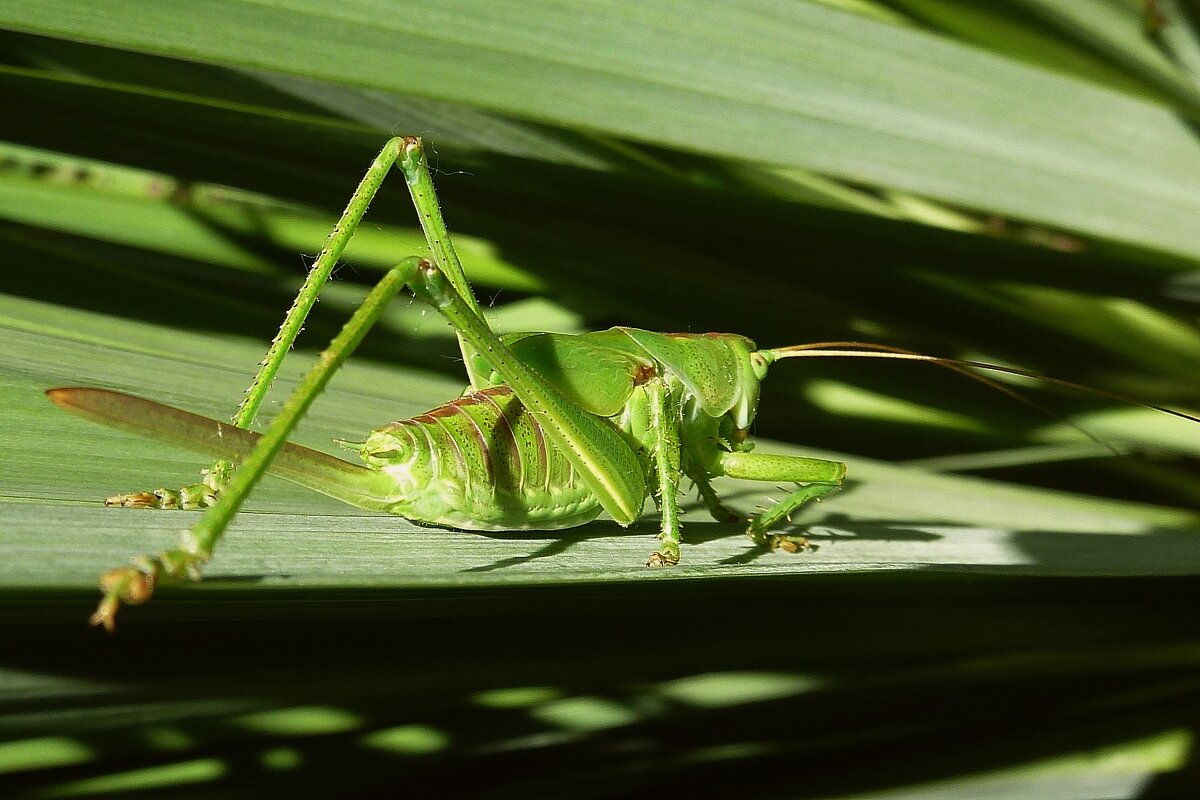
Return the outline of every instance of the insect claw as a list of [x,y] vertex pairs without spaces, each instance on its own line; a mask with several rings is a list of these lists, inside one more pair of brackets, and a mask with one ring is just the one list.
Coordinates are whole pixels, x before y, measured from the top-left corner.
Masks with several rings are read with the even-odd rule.
[[106,596],[101,602],[96,610],[89,618],[89,625],[102,627],[109,633],[115,632],[115,616],[120,606],[120,602],[116,597]]
[[117,568],[108,571],[101,577],[101,590],[104,596],[96,610],[89,619],[89,623],[94,626],[100,626],[110,633],[115,630],[115,618],[122,602],[131,605],[143,604],[153,595],[156,579],[153,564],[144,558],[133,559],[133,566]]

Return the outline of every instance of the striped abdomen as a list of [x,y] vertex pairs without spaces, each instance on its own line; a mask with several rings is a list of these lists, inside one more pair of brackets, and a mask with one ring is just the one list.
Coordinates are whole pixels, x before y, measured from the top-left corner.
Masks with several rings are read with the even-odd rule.
[[601,506],[560,452],[548,442],[541,428],[507,387],[499,386],[465,396],[419,416],[387,425],[373,432],[361,449],[365,463],[396,479],[399,501],[389,510],[413,520],[466,529],[483,530],[521,528],[550,529],[580,525],[598,516]]

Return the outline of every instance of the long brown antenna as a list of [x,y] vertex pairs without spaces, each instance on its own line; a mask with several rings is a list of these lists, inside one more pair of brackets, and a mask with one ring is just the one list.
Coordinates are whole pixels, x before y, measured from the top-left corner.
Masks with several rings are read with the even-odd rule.
[[946,368],[984,384],[1036,410],[1049,418],[1063,422],[1089,439],[1117,455],[1124,455],[1117,448],[1094,435],[1078,424],[1002,383],[971,371],[977,369],[1038,380],[1166,414],[1195,423],[1200,423],[1200,417],[1112,392],[1018,368],[965,359],[932,356],[903,348],[869,342],[847,341],[831,341],[804,344],[759,351],[770,362],[781,358],[815,357],[881,358],[929,363]]

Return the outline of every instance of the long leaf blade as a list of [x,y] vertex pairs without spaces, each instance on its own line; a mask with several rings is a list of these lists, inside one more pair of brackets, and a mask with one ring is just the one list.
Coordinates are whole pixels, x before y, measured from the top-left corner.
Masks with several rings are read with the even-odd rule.
[[122,0],[101,5],[75,0],[17,0],[0,9],[0,26],[242,68],[255,68],[346,84],[444,99],[523,117],[699,152],[793,166],[917,192],[960,204],[1193,257],[1200,249],[1188,226],[1200,212],[1200,147],[1186,125],[1169,109],[978,51],[920,31],[901,28],[810,3],[738,1],[714,4],[683,0],[633,6],[616,2],[591,4],[586,12],[563,0],[538,0],[513,9],[483,0],[408,3],[401,10],[384,2],[334,6],[311,0],[265,5],[237,0],[204,0],[189,5],[183,25],[177,9]]

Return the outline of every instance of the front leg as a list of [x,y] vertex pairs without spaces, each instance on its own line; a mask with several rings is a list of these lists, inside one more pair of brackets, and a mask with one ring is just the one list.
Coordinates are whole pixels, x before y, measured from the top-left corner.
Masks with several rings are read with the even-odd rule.
[[791,514],[810,501],[817,500],[841,488],[846,471],[845,464],[828,460],[744,452],[722,453],[717,462],[717,469],[726,476],[755,481],[782,481],[801,484],[793,493],[751,520],[747,533],[754,542],[770,548],[794,552],[811,549],[807,537],[771,533],[771,528],[786,520],[790,521]]

